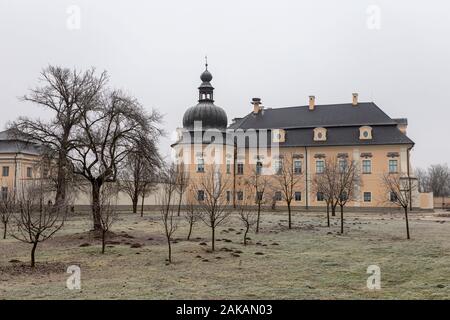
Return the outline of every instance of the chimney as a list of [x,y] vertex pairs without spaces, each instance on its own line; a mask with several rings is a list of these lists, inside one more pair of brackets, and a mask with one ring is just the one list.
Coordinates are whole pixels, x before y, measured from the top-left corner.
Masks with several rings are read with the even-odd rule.
[[358,104],[358,93],[352,93],[352,104],[353,106],[357,106]]
[[309,95],[309,110],[314,110],[315,106],[315,96],[311,95],[310,97]]
[[251,102],[253,106],[253,112],[254,114],[258,114],[262,109],[261,103],[261,99],[259,98],[252,98],[252,102]]
[[396,119],[392,119],[397,123],[397,127],[403,134],[407,134],[406,133],[408,122],[406,118],[394,118]]

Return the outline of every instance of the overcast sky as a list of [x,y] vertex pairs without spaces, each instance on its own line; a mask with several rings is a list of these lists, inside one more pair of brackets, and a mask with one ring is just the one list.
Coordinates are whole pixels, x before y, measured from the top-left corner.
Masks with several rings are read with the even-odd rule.
[[[408,134],[415,142],[413,165],[423,167],[436,162],[450,162],[450,5],[448,1],[394,1],[336,0],[292,1],[279,0],[175,1],[122,1],[100,0],[44,1],[0,0],[0,127],[20,115],[48,117],[40,108],[17,100],[30,88],[36,86],[40,70],[48,64],[86,69],[92,66],[109,72],[112,86],[123,89],[132,94],[147,108],[158,108],[165,116],[165,126],[169,134],[181,125],[183,113],[189,107],[196,104],[200,74],[204,68],[204,57],[207,53],[215,89],[215,103],[226,110],[229,119],[243,116],[251,110],[250,99],[259,96],[266,107],[277,107],[307,104],[308,95],[315,95],[317,104],[351,102],[351,92],[359,92],[360,101],[373,101],[392,117],[407,117],[409,122]],[[170,150],[168,138],[161,141],[161,149],[165,154]]]

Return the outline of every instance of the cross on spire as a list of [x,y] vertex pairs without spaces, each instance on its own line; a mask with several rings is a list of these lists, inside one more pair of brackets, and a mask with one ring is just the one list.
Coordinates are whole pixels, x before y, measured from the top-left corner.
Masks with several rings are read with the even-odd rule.
[[205,55],[205,64],[206,69],[207,71],[208,67],[207,55]]

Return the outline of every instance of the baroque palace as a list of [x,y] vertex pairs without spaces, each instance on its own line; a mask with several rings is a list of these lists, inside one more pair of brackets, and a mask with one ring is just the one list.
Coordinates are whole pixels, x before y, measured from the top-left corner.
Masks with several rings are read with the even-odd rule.
[[[183,163],[193,181],[201,179],[212,166],[222,177],[232,181],[227,185],[226,197],[230,202],[243,199],[245,180],[256,174],[265,175],[267,179],[274,180],[284,162],[290,165],[299,182],[295,187],[292,206],[307,208],[324,206],[325,202],[321,193],[316,191],[313,185],[314,176],[323,172],[327,161],[355,161],[359,169],[361,182],[348,206],[361,208],[390,207],[389,194],[382,185],[381,180],[384,174],[398,174],[409,177],[415,184],[410,157],[414,143],[407,135],[407,118],[392,119],[373,102],[359,102],[357,93],[353,93],[349,103],[321,105],[316,105],[314,96],[309,96],[309,105],[278,108],[264,108],[260,98],[253,98],[251,111],[242,118],[235,118],[229,125],[226,112],[214,103],[213,95],[212,76],[206,63],[206,69],[200,76],[201,81],[198,104],[187,109],[183,118],[183,128],[178,128],[178,140],[172,146],[178,163]],[[413,207],[417,208],[429,206],[429,198],[425,195],[413,190]],[[285,205],[281,191],[276,189],[276,183],[271,183],[274,189],[272,205],[281,206]],[[200,187],[190,195],[201,201],[205,196],[205,190]]]
[[[291,207],[304,208],[322,207],[326,205],[322,195],[314,187],[314,177],[325,169],[327,161],[354,161],[359,167],[361,183],[347,206],[361,208],[390,207],[389,194],[380,181],[386,173],[407,176],[416,184],[411,163],[411,153],[414,143],[406,134],[407,119],[392,119],[373,102],[359,102],[357,93],[353,94],[350,103],[326,105],[316,105],[314,96],[309,96],[309,105],[278,108],[264,108],[259,98],[253,98],[251,111],[243,118],[236,118],[229,124],[226,112],[214,103],[213,95],[212,76],[206,64],[206,69],[201,75],[198,104],[186,110],[183,119],[183,127],[178,129],[178,140],[172,145],[177,162],[184,164],[190,176],[191,194],[197,201],[205,198],[207,191],[196,182],[212,171],[219,173],[222,178],[228,180],[227,189],[224,194],[231,205],[245,197],[249,190],[245,188],[245,182],[256,174],[265,176],[271,186],[271,199],[264,204],[280,207],[285,206],[282,193],[274,182],[283,164],[289,163],[297,181]],[[16,192],[24,181],[38,177],[40,169],[37,165],[41,153],[40,147],[29,143],[8,131],[0,132],[0,197],[7,197],[9,192]],[[432,194],[423,194],[413,190],[413,208],[433,209]],[[89,208],[91,196],[81,192],[75,197],[74,205]],[[146,196],[145,206],[156,206],[158,195],[164,188],[157,188],[154,193]],[[131,203],[127,195],[121,193],[117,205],[128,207]]]

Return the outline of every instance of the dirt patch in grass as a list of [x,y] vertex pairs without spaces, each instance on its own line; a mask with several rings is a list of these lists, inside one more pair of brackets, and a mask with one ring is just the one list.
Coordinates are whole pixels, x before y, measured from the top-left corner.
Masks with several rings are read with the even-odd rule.
[[0,266],[0,274],[14,276],[22,276],[45,275],[49,275],[53,273],[61,273],[66,271],[66,264],[58,262],[48,262],[36,263],[35,267],[31,267],[29,263],[23,263],[18,260],[10,260],[13,261],[10,265],[6,265]]

